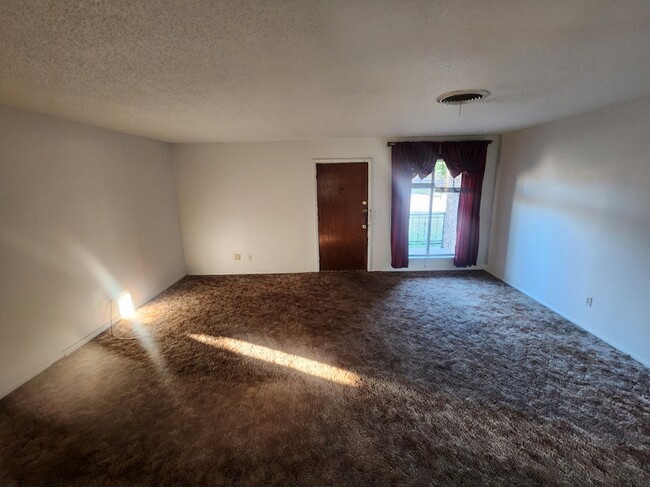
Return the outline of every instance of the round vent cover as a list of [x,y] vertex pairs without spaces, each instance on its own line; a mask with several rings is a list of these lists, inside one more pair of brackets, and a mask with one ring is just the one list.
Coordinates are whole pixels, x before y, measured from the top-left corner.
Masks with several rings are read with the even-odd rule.
[[450,105],[455,105],[464,104],[481,100],[488,96],[490,93],[484,90],[461,90],[457,91],[453,91],[445,93],[436,98],[439,103]]

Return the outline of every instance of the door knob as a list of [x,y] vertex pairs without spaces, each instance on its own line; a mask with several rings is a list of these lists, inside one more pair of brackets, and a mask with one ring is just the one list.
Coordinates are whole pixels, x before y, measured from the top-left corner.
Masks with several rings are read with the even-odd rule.
[[367,201],[363,200],[365,201],[362,201],[362,205],[367,205]]
[[365,224],[363,224],[362,227],[363,229],[367,229],[367,225]]

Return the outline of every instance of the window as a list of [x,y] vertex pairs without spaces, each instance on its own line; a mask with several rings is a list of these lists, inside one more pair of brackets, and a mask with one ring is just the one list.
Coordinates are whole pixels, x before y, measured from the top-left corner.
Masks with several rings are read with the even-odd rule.
[[439,256],[448,256],[454,254],[456,241],[456,227],[461,177],[452,178],[448,171],[445,162],[439,159],[436,163],[434,173],[429,175],[422,179],[418,176],[414,177],[411,184],[411,193],[409,223],[409,256],[416,257]]

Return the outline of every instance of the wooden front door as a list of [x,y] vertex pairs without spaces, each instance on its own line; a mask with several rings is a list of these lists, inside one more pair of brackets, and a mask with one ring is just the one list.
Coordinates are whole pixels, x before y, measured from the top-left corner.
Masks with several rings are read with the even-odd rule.
[[368,216],[368,163],[317,163],[317,194],[320,270],[366,270],[368,238],[367,234]]

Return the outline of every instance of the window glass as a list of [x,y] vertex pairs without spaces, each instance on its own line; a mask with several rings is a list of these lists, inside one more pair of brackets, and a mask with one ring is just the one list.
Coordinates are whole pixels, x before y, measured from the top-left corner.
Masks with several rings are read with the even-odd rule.
[[456,241],[456,226],[461,177],[452,178],[443,160],[438,160],[433,174],[421,179],[417,176],[413,178],[411,188],[411,200],[409,224],[409,255],[414,257],[431,256],[444,256],[453,255]]

